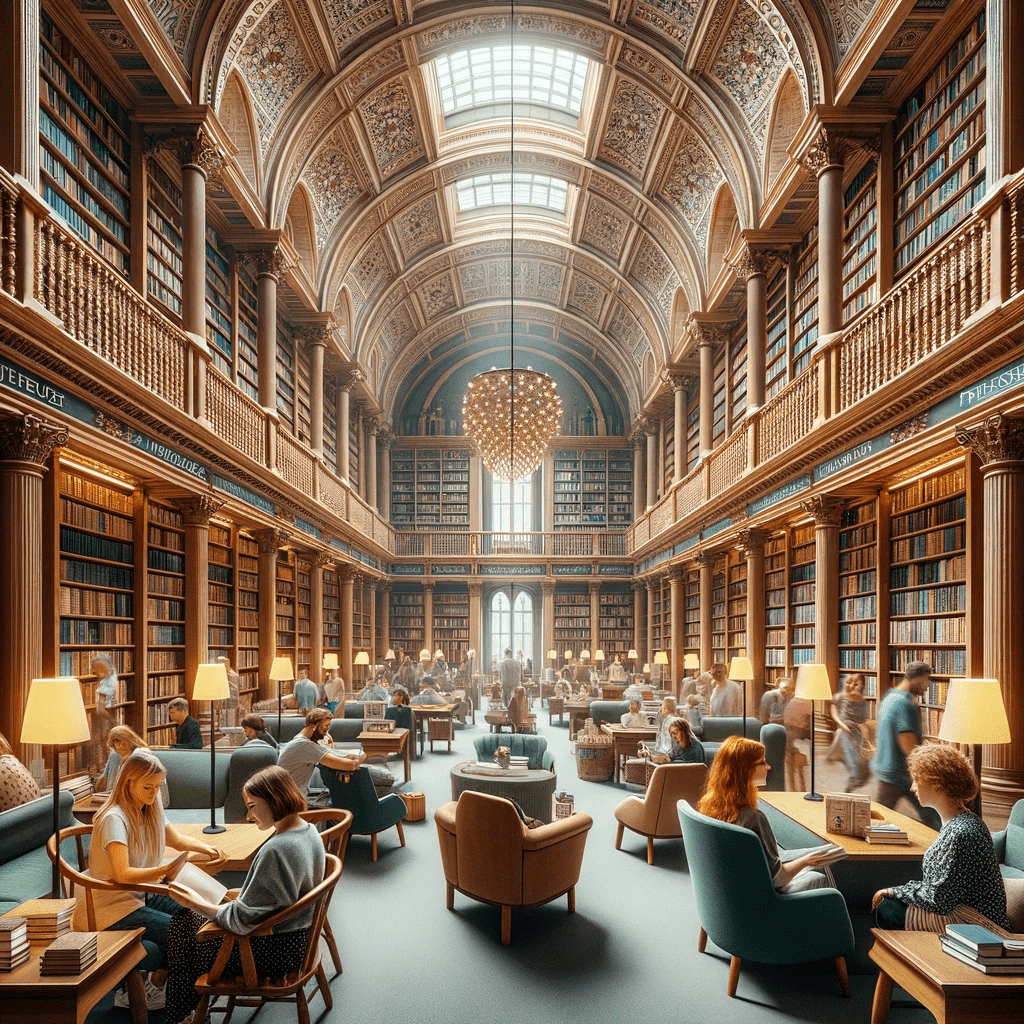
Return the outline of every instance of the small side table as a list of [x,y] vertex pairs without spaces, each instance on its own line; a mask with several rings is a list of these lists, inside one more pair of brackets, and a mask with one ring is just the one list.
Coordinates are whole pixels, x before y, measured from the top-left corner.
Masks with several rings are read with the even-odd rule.
[[527,815],[547,823],[552,821],[552,799],[556,790],[556,774],[542,769],[532,769],[507,778],[490,775],[479,775],[464,773],[462,769],[473,762],[464,762],[453,767],[450,772],[452,799],[457,801],[460,794],[466,789],[514,800]]

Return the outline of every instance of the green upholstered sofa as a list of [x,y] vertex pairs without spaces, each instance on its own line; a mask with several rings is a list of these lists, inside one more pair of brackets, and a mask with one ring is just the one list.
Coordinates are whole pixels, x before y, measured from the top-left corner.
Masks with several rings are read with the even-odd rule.
[[476,738],[474,742],[477,760],[490,762],[498,746],[507,746],[512,755],[529,757],[529,768],[534,769],[545,769],[554,772],[554,762],[552,754],[547,748],[547,740],[543,737],[530,734],[496,734],[488,733]]
[[[358,734],[362,731],[363,711],[363,704],[347,704],[345,717],[332,719],[329,731],[336,744],[358,745]],[[305,724],[304,716],[286,715],[281,718],[279,733],[277,715],[268,714],[263,716],[267,731],[281,743],[287,743],[301,731]],[[354,709],[350,715],[349,709]]]
[[[29,899],[50,894],[53,869],[44,845],[53,833],[53,798],[48,795],[0,813],[0,914]],[[62,791],[60,799],[60,822],[62,829],[77,824],[72,815],[73,796],[69,791]],[[70,857],[74,855],[74,841],[68,844],[66,851]]]
[[993,834],[993,840],[1000,865],[1000,870],[1005,878],[1024,878],[1024,800],[1018,800],[1012,808],[1006,828]]

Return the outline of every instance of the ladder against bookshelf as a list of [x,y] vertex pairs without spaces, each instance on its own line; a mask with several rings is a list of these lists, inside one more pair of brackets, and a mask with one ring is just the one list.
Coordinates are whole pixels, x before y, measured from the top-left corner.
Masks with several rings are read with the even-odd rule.
[[469,597],[467,588],[448,591],[437,587],[434,592],[432,603],[433,614],[432,633],[432,642],[435,650],[440,649],[444,654],[446,662],[457,664],[462,660],[460,655],[469,648]]
[[933,668],[932,684],[923,704],[928,709],[926,733],[936,735],[950,677],[968,675],[966,616],[967,596],[967,486],[965,466],[959,465],[891,491],[890,536],[890,629],[889,646],[891,682],[896,682],[910,661],[927,661]]
[[[297,555],[295,565],[296,584],[295,591],[295,656],[294,669],[297,674],[296,678],[308,677],[312,674],[311,657],[311,577],[312,567],[306,555]],[[318,675],[321,667],[316,666]]]
[[814,525],[809,524],[793,528],[790,545],[789,576],[789,606],[791,658],[794,669],[801,664],[814,662],[815,653],[815,580],[816,570]]
[[745,558],[739,558],[737,552],[737,559],[728,566],[726,639],[727,645],[727,662],[740,655],[741,651],[746,655],[747,643],[747,564]]
[[574,656],[578,657],[581,649],[588,648],[592,638],[591,623],[591,604],[589,592],[583,591],[560,591],[556,589],[553,598],[553,645],[559,656],[559,661],[563,661],[566,651],[572,651]]
[[860,671],[865,677],[865,697],[877,698],[877,609],[878,591],[877,568],[877,527],[878,501],[872,500],[844,510],[839,537],[839,664],[842,675]]
[[240,693],[241,700],[255,701],[259,688],[259,557],[258,542],[240,533],[237,540],[237,566],[236,589],[238,606],[237,617],[237,652],[235,666],[241,680]]
[[[112,722],[124,722],[124,708],[135,702],[135,558],[134,523],[135,497],[131,491],[106,486],[62,467],[60,475],[58,672],[63,676],[79,677],[92,733],[99,734],[95,724],[96,690],[100,680],[92,671],[93,658],[98,655],[110,657],[119,680],[119,691],[110,703]],[[101,767],[108,753],[98,743],[83,745],[68,752],[69,773]]]
[[635,630],[633,596],[631,590],[615,590],[599,593],[599,632],[600,648],[604,650],[606,670],[617,657],[624,667],[629,668],[628,652],[635,644]]
[[425,605],[423,591],[417,586],[396,584],[392,589],[389,600],[389,608],[390,638],[387,645],[398,651],[401,647],[415,664],[425,641]]
[[208,657],[210,662],[216,662],[218,658],[225,657],[235,664],[235,553],[232,546],[230,528],[212,522],[209,529],[208,547]]
[[336,570],[325,568],[323,576],[323,649],[325,653],[339,654],[340,650],[341,630],[341,606],[340,587]]
[[712,650],[713,660],[717,662],[726,662],[727,588],[727,575],[728,569],[726,559],[716,560],[712,575]]
[[185,695],[185,579],[184,532],[180,513],[174,509],[149,500],[147,511],[147,651],[146,717],[147,737],[151,744],[159,745],[173,742],[174,726],[167,718],[166,703],[172,698]]
[[766,687],[770,689],[776,685],[776,681],[787,672],[787,597],[788,591],[787,540],[785,532],[770,537],[765,546],[765,639]]

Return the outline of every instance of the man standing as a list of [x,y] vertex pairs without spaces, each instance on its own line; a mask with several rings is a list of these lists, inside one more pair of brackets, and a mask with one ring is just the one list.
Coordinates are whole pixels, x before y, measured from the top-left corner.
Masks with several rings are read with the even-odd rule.
[[315,707],[318,702],[319,693],[317,685],[306,675],[296,681],[293,692],[296,699],[296,706],[299,711],[309,710]]
[[791,678],[784,676],[777,680],[778,686],[774,689],[766,691],[762,697],[759,710],[759,718],[763,724],[785,724],[784,719],[786,708],[794,694],[794,683]]
[[507,708],[516,687],[522,684],[522,671],[520,662],[513,658],[511,648],[505,648],[504,657],[498,666],[499,677],[502,693],[502,698]]
[[304,728],[290,741],[279,749],[278,764],[289,772],[305,798],[314,769],[319,763],[341,771],[354,771],[366,760],[366,754],[360,750],[347,755],[342,755],[319,743],[327,736],[333,716],[327,708],[315,708],[307,713]]
[[924,808],[911,788],[912,781],[907,764],[907,755],[923,740],[918,698],[928,690],[932,669],[927,662],[915,661],[907,665],[903,679],[889,690],[879,705],[877,719],[876,751],[870,766],[878,781],[876,800],[884,806],[894,809],[901,796],[911,803],[921,821],[937,830],[941,828],[940,816],[931,808]]
[[710,715],[715,717],[730,716],[741,716],[743,707],[743,691],[739,684],[727,678],[727,666],[723,663],[717,662],[712,665],[711,672],[713,684],[710,696]]
[[202,741],[200,729],[197,720],[190,715],[190,708],[188,702],[183,698],[179,697],[170,701],[167,706],[168,716],[176,725],[176,735],[175,742],[169,746],[173,749],[202,749]]

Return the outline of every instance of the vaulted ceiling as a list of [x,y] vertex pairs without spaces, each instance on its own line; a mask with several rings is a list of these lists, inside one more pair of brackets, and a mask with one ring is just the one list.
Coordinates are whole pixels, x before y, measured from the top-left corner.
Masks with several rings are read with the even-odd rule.
[[[211,108],[230,157],[223,191],[214,195],[225,234],[281,230],[299,260],[288,280],[296,296],[337,318],[338,359],[361,366],[375,400],[398,427],[410,396],[434,392],[440,374],[461,377],[507,360],[510,317],[514,316],[518,360],[573,379],[605,413],[605,428],[627,429],[668,368],[687,363],[684,325],[690,314],[735,301],[734,275],[723,259],[745,231],[800,226],[815,214],[815,187],[790,150],[794,137],[815,105],[882,108],[901,70],[953,0],[598,0],[515,4],[424,0],[75,0],[84,19],[135,89],[142,117],[175,108]],[[434,59],[510,45],[517,47],[511,73],[555,51],[586,58],[586,75],[576,110],[536,93],[510,104],[500,91],[477,94],[455,114],[445,114]],[[512,173],[554,180],[565,210],[502,200],[500,176],[497,204],[461,210],[456,185],[470,178]]]

